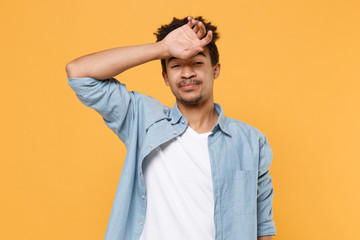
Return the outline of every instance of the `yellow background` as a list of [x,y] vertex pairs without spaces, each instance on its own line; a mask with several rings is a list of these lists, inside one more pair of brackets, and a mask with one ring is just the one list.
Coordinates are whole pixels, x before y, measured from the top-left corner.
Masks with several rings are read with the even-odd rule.
[[[89,239],[103,239],[126,152],[126,148],[95,111],[82,105],[68,85],[65,70],[66,63],[82,55],[114,47],[154,42],[153,32],[161,25],[169,22],[173,16],[202,15],[218,26],[221,37],[218,43],[222,67],[220,77],[215,84],[215,101],[221,103],[227,115],[253,125],[267,135],[275,156],[270,171],[273,178],[274,192],[274,218],[277,229],[276,239],[288,240],[319,239],[357,239],[360,213],[360,182],[358,176],[359,163],[360,83],[360,2],[356,0],[337,1],[321,0],[286,0],[259,1],[253,0],[213,1],[117,1],[113,0],[95,1],[49,1],[41,0],[31,1],[19,0],[3,2],[1,6],[1,84],[0,105],[1,109],[0,180],[1,201],[0,210],[0,239]],[[127,84],[128,90],[135,90],[155,97],[165,104],[173,106],[174,100],[170,91],[163,83],[159,60],[132,69],[115,78]]]

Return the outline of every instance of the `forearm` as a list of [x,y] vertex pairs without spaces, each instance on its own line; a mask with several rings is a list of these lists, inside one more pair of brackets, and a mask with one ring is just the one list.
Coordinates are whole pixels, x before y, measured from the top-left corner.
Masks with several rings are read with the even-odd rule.
[[113,77],[128,69],[152,60],[166,58],[168,54],[166,49],[161,42],[154,43],[134,46],[113,48],[83,56],[73,60],[66,65],[66,70],[68,77],[74,78],[91,77],[103,80],[109,78]]
[[196,55],[198,52],[202,51],[205,46],[211,42],[212,36],[212,32],[211,30],[203,37],[206,32],[205,26],[199,21],[195,20],[191,17],[188,17],[189,22],[186,24],[170,32],[165,38],[160,41],[155,43],[133,46],[114,48],[86,55],[73,60],[66,65],[67,77],[72,78],[91,77],[102,80],[113,77],[128,69],[152,60],[169,58],[171,56],[177,58],[186,59]]
[[264,236],[258,237],[258,240],[272,240],[272,236],[271,235],[269,236]]

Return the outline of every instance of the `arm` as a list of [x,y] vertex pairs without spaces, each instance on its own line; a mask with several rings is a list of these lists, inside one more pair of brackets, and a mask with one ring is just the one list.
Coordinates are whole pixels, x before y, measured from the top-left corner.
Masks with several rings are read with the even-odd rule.
[[265,239],[271,239],[271,235],[276,235],[276,231],[275,224],[273,220],[273,210],[272,205],[273,197],[274,193],[272,185],[272,179],[269,171],[271,164],[273,155],[272,150],[265,135],[261,134],[260,143],[259,167],[258,172],[258,179],[257,202],[257,224],[258,234],[259,238],[266,237]]
[[198,52],[203,51],[203,47],[212,41],[212,31],[208,32],[206,37],[202,39],[206,32],[205,26],[200,22],[189,17],[189,22],[181,27],[178,28],[169,33],[163,40],[156,43],[147,44],[135,46],[121,47],[106,50],[86,55],[73,60],[66,65],[66,70],[68,77],[72,78],[91,77],[102,80],[113,77],[128,69],[152,60],[169,58],[170,56],[185,59],[197,54]]
[[152,60],[164,58],[166,53],[162,42],[134,46],[120,47],[89,54],[73,60],[66,65],[66,70],[68,77],[73,78],[92,77],[101,80],[107,79],[113,77],[130,68]]
[[264,236],[258,237],[258,240],[272,240],[272,236],[271,235],[269,236]]
[[202,39],[206,31],[204,25],[200,22],[189,17],[188,23],[172,31],[161,41],[157,43],[126,47],[115,48],[83,56],[72,61],[66,65],[69,86],[73,89],[80,101],[85,105],[97,111],[103,118],[107,126],[127,145],[129,137],[132,131],[134,124],[134,120],[137,113],[136,108],[139,95],[132,92],[128,92],[125,85],[116,80],[114,76],[130,68],[149,61],[160,58],[165,58],[172,56],[185,59],[194,55],[203,50],[203,47],[211,41],[212,37],[211,31]]

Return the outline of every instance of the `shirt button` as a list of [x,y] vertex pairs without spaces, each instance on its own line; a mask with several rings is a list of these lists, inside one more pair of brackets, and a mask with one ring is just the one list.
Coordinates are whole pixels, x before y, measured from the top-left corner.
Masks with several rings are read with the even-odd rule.
[[141,199],[145,199],[145,195],[140,196],[143,198]]
[[185,120],[183,119],[180,121],[183,123],[185,123]]
[[139,173],[143,172],[142,171],[142,169],[139,169]]
[[144,222],[140,221],[138,223],[139,225],[143,225],[141,224]]
[[172,133],[175,135],[178,133],[175,131]]
[[152,148],[153,148],[153,144],[150,144],[149,147]]

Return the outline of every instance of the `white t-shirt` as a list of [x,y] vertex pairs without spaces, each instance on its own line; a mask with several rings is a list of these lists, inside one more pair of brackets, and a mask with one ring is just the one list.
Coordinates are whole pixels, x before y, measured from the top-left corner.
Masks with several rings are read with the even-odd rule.
[[144,222],[144,228],[140,240],[215,240],[214,211],[213,189],[210,164],[207,141],[207,137],[211,132],[199,134],[188,126],[185,132],[181,135],[155,149],[144,159],[143,166],[143,171],[145,182],[147,202],[146,218]]

